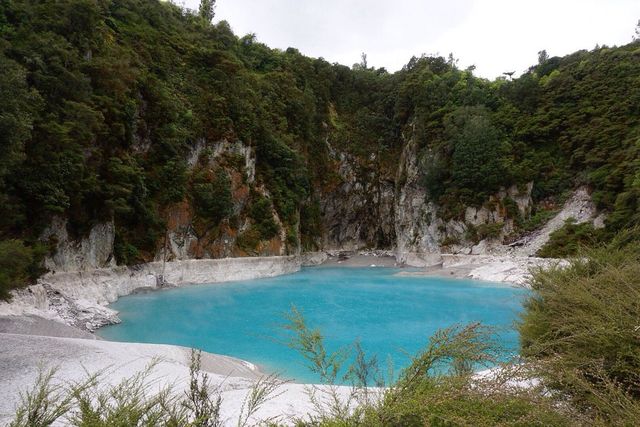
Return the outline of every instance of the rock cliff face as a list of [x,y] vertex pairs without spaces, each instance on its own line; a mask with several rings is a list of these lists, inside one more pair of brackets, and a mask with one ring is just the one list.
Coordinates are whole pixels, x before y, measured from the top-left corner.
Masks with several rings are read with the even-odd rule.
[[[155,259],[159,261],[233,257],[250,255],[257,256],[278,256],[285,255],[287,251],[286,235],[280,226],[281,232],[269,241],[261,242],[249,253],[238,245],[238,238],[250,229],[251,221],[245,214],[250,198],[251,188],[265,198],[271,198],[268,192],[263,186],[256,184],[256,158],[253,149],[239,141],[233,142],[224,140],[210,144],[200,140],[188,154],[187,161],[190,172],[199,164],[211,168],[222,167],[230,176],[233,205],[232,221],[226,221],[214,228],[205,226],[196,218],[192,206],[186,201],[170,206],[165,213],[167,224],[167,231],[165,241],[159,245]],[[271,214],[275,223],[282,224],[276,212],[272,210]]]
[[85,270],[106,267],[112,267],[116,265],[115,259],[113,255],[113,247],[115,235],[115,231],[113,222],[107,222],[96,225],[91,229],[88,235],[78,241],[70,238],[67,228],[67,221],[57,216],[41,236],[42,240],[54,243],[56,250],[52,257],[45,259],[45,266],[48,270],[61,272]]
[[[560,228],[570,216],[578,222],[591,221],[601,223],[586,188],[578,189],[557,216],[539,231],[510,246],[505,245],[505,238],[514,232],[514,215],[527,219],[532,211],[532,183],[519,187],[514,186],[501,190],[480,207],[467,207],[459,217],[445,220],[439,215],[439,206],[429,198],[423,183],[424,169],[420,162],[417,143],[412,139],[407,139],[395,170],[383,169],[375,155],[364,159],[336,150],[327,142],[333,166],[331,183],[319,190],[322,223],[321,250],[395,249],[398,262],[420,266],[440,263],[440,253],[484,255],[488,254],[501,255],[510,254],[532,256],[548,239],[550,233]],[[164,212],[167,228],[165,240],[158,244],[155,261],[166,261],[251,256],[279,256],[299,253],[299,230],[295,230],[297,242],[292,244],[275,210],[271,211],[272,221],[280,227],[279,233],[268,241],[261,241],[250,251],[245,250],[240,241],[252,228],[252,219],[247,213],[252,192],[268,199],[270,194],[256,179],[256,160],[254,150],[240,142],[221,141],[209,144],[200,140],[186,158],[188,167],[224,168],[230,177],[233,203],[233,220],[223,222],[216,227],[204,226],[198,219],[188,200],[172,205]],[[43,235],[43,239],[56,242],[57,251],[45,264],[50,271],[77,271],[115,266],[113,251],[115,229],[113,223],[96,224],[87,236],[75,242],[67,233],[65,220],[57,217]]]
[[323,194],[321,203],[324,233],[323,240],[323,249],[333,250],[337,249],[352,250],[367,248],[392,248],[395,243],[394,210],[394,183],[392,179],[383,175],[376,162],[376,158],[372,157],[363,161],[344,153],[338,153],[332,150],[332,155],[337,166],[338,182]]
[[[280,231],[270,240],[255,242],[255,246],[248,249],[239,244],[239,238],[251,229],[252,221],[247,213],[252,191],[269,200],[272,196],[256,179],[256,159],[254,150],[240,141],[232,142],[224,140],[213,143],[202,141],[197,142],[186,158],[188,171],[192,172],[197,166],[212,170],[223,169],[230,179],[233,204],[231,218],[216,226],[212,226],[199,220],[190,201],[186,200],[168,206],[162,214],[166,224],[165,238],[159,240],[154,261],[167,261],[252,256],[280,256],[297,253],[300,244],[288,242],[286,233],[276,211],[272,209],[271,214]],[[89,270],[117,266],[114,254],[115,228],[113,221],[109,221],[95,225],[85,237],[76,240],[69,235],[66,219],[56,217],[41,236],[41,240],[53,243],[55,248],[53,255],[45,260],[45,266],[49,271],[64,272]]]
[[508,216],[507,201],[525,218],[530,215],[532,204],[531,194],[533,182],[521,188],[514,186],[500,191],[481,207],[466,207],[462,218],[444,220],[438,216],[438,207],[435,202],[429,199],[422,181],[422,176],[416,142],[411,139],[406,145],[401,156],[396,180],[397,184],[396,193],[395,222],[397,241],[397,257],[398,261],[415,265],[430,265],[440,261],[438,255],[442,252],[479,255],[502,251],[504,237],[514,232],[514,220]]

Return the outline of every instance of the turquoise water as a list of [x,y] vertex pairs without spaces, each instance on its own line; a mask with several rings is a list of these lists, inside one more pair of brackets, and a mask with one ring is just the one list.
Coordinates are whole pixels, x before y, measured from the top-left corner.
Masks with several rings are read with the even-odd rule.
[[307,369],[301,357],[282,343],[284,316],[294,306],[303,312],[309,326],[321,328],[330,348],[348,345],[358,337],[367,354],[376,354],[384,367],[389,356],[393,361],[396,371],[408,365],[409,357],[426,345],[428,339],[437,329],[457,324],[476,322],[497,327],[499,340],[507,354],[517,352],[518,337],[512,326],[520,309],[525,290],[501,284],[433,277],[403,277],[394,275],[400,270],[388,268],[350,268],[314,267],[289,275],[265,279],[219,284],[194,286],[127,296],[110,306],[118,311],[124,323],[99,329],[99,335],[107,339],[118,341],[175,344],[245,359],[261,366],[264,370],[284,373],[286,377],[305,382],[318,381]]

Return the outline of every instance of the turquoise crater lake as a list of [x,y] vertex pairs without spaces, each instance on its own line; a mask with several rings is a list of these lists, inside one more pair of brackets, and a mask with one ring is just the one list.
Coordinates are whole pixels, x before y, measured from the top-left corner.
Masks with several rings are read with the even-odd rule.
[[440,328],[474,322],[497,327],[499,341],[507,355],[517,353],[518,336],[512,325],[520,311],[526,290],[502,284],[434,277],[415,277],[397,276],[398,269],[384,268],[315,267],[304,268],[298,273],[266,279],[184,287],[123,297],[110,306],[120,312],[122,324],[101,328],[98,333],[103,338],[116,341],[172,344],[198,348],[208,352],[228,355],[255,363],[267,371],[276,371],[301,382],[314,382],[319,380],[307,371],[302,357],[281,343],[283,316],[294,306],[302,311],[309,325],[321,329],[330,348],[347,345],[358,338],[368,355],[376,354],[384,367],[388,358],[392,358],[396,371],[408,365],[409,356],[425,346],[430,335]]

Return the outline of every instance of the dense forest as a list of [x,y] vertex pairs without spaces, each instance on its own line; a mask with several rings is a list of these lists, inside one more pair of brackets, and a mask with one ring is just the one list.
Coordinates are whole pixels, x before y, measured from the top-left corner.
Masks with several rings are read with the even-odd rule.
[[[564,237],[589,242],[608,240],[618,231],[640,223],[640,41],[620,47],[598,47],[559,58],[540,52],[537,64],[518,78],[501,78],[491,81],[474,76],[473,67],[461,70],[453,57],[415,56],[396,74],[361,63],[348,67],[304,56],[293,47],[283,51],[265,46],[254,35],[236,36],[226,21],[211,25],[211,13],[197,14],[157,0],[0,0],[0,288],[14,287],[42,273],[40,262],[56,245],[40,237],[55,217],[65,217],[70,235],[83,237],[95,223],[112,220],[115,225],[115,256],[118,263],[131,264],[152,260],[164,237],[169,209],[183,203],[193,212],[195,228],[216,236],[226,230],[237,235],[237,245],[246,253],[281,232],[286,236],[287,253],[316,248],[323,228],[319,203],[339,178],[331,152],[336,150],[392,176],[407,140],[417,141],[428,197],[438,202],[442,218],[459,217],[464,206],[484,204],[499,188],[533,182],[534,210],[528,218],[512,213],[517,224],[525,230],[537,224],[573,187],[587,185],[598,208],[607,215],[605,230],[568,225]],[[242,176],[242,158],[227,156],[210,163],[205,151],[191,165],[187,160],[198,144],[219,141],[239,142],[256,152],[256,180]]]

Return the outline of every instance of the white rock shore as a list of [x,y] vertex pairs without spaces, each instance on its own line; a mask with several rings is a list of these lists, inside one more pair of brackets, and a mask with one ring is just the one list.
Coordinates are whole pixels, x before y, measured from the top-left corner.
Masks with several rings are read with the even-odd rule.
[[[186,348],[167,345],[121,343],[95,340],[10,334],[0,333],[0,425],[7,425],[12,419],[20,399],[19,393],[32,389],[40,370],[53,368],[57,369],[53,384],[63,385],[85,380],[88,373],[102,372],[100,387],[113,386],[145,370],[152,363],[156,364],[146,379],[150,392],[156,392],[170,384],[175,393],[181,393],[188,387],[190,350]],[[220,388],[222,401],[221,414],[225,426],[235,426],[244,401],[254,382],[261,374],[254,366],[246,362],[225,356],[202,353],[202,369],[208,372],[212,384]],[[283,384],[273,394],[274,398],[261,406],[250,425],[257,425],[259,420],[276,419],[286,424],[315,411],[308,394],[309,387],[301,384]],[[347,387],[338,387],[337,394],[346,398],[351,390]],[[54,425],[65,426],[64,418]],[[318,385],[317,390],[321,392],[327,388]]]
[[460,278],[467,278],[484,281],[503,283],[508,283],[520,286],[528,286],[528,282],[531,277],[531,271],[541,268],[545,269],[557,266],[567,266],[567,260],[505,255],[473,255],[443,254],[436,257],[413,257],[415,267],[424,267],[423,271],[403,272],[398,274],[402,276],[442,276]]
[[42,277],[37,284],[16,292],[11,303],[0,302],[0,316],[8,316],[33,315],[58,321],[67,325],[92,332],[105,325],[119,322],[116,312],[105,306],[121,297],[139,291],[201,283],[215,283],[271,277],[298,271],[301,266],[300,258],[292,256],[277,257],[231,258],[209,260],[192,260],[162,263],[155,262],[133,267],[116,267],[72,272],[50,273]]

